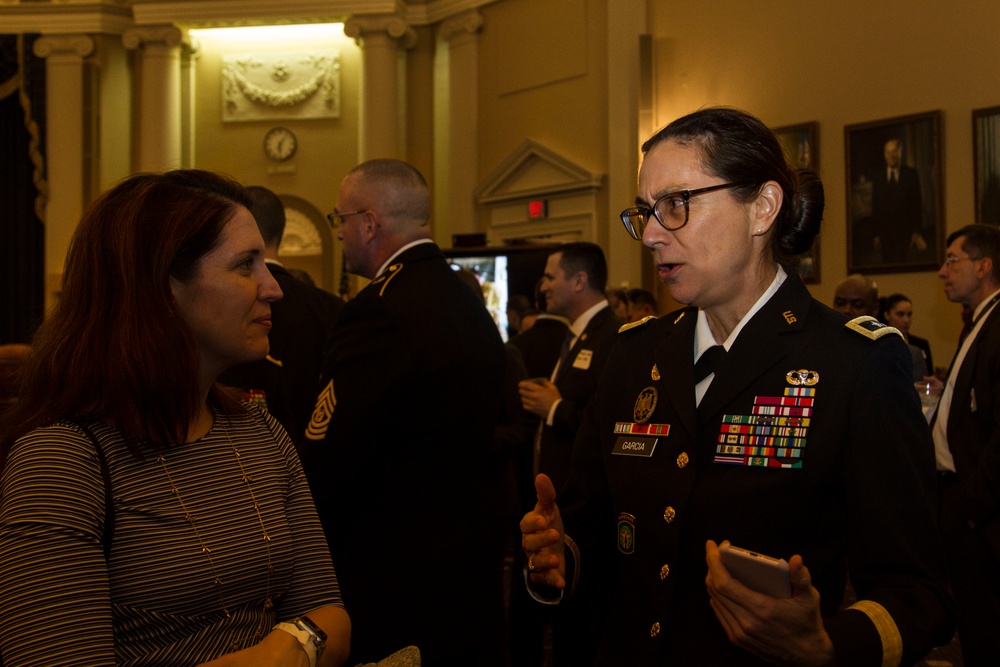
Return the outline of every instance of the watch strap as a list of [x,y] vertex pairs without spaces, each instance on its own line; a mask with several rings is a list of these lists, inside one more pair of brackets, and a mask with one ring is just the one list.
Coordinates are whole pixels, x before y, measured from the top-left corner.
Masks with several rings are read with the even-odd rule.
[[316,652],[316,659],[318,660],[325,648],[327,640],[327,634],[315,623],[308,617],[303,615],[292,620],[292,622],[296,627],[309,633],[311,641],[315,648]]
[[297,640],[309,659],[310,667],[316,667],[316,665],[319,655],[316,645],[313,641],[313,633],[306,629],[301,628],[293,622],[282,622],[275,625],[272,629],[281,630],[291,635]]

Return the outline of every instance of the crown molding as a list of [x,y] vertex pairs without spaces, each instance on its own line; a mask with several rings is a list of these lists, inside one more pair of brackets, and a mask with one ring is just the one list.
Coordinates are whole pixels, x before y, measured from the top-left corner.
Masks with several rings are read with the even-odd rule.
[[411,26],[427,25],[500,0],[428,0],[424,2],[393,0],[288,0],[278,3],[273,0],[131,0],[136,24],[157,24],[171,22],[195,26],[205,26],[223,23],[229,25],[239,21],[254,23],[271,22],[280,23],[342,21],[354,15],[390,15],[401,16]]
[[272,0],[52,0],[48,2],[24,2],[0,0],[0,24],[4,33],[101,33],[120,34],[131,27],[172,24],[189,28],[200,27],[331,22],[342,22],[355,15],[377,16],[382,15],[399,17],[410,26],[432,25],[501,0],[283,0],[279,2]]
[[2,32],[10,34],[32,33],[55,34],[99,33],[120,34],[132,26],[132,13],[129,7],[119,2],[78,2],[14,4],[0,4],[0,23],[3,27]]

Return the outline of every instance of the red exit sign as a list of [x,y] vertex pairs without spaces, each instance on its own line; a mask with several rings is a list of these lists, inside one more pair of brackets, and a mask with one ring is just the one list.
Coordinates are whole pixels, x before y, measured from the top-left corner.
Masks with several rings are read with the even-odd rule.
[[536,200],[528,202],[528,213],[530,219],[534,219],[545,218],[547,214],[547,202],[544,200]]

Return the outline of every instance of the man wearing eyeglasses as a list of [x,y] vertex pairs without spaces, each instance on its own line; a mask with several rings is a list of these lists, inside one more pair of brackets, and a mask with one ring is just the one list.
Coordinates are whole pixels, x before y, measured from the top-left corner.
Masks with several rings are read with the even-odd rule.
[[[372,281],[343,307],[333,333],[321,391],[306,434],[308,448],[302,460],[340,579],[341,592],[352,621],[350,664],[375,662],[411,644],[419,647],[424,665],[499,665],[502,654],[503,588],[501,549],[491,537],[492,523],[480,521],[487,514],[488,458],[493,429],[501,413],[505,355],[500,334],[479,298],[454,272],[431,237],[429,187],[417,169],[399,160],[375,159],[355,167],[341,182],[336,211],[331,216],[350,272]],[[446,508],[451,521],[441,521],[441,508]],[[452,520],[465,528],[453,532]]]
[[1000,229],[991,226],[972,224],[949,235],[946,258],[938,274],[943,281],[946,298],[973,308],[972,328],[962,340],[948,373],[939,407],[931,423],[937,460],[941,529],[949,562],[953,593],[959,608],[958,627],[965,667],[1000,664],[1000,646],[995,629],[996,619],[1000,618],[1000,432],[997,421],[1000,414],[1000,311],[995,307],[1000,297]]

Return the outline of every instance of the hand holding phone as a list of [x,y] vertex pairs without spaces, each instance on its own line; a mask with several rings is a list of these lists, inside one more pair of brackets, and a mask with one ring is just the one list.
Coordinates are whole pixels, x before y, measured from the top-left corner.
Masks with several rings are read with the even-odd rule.
[[724,541],[719,547],[721,561],[732,576],[749,588],[772,597],[785,598],[792,596],[788,561],[776,558],[731,545]]

